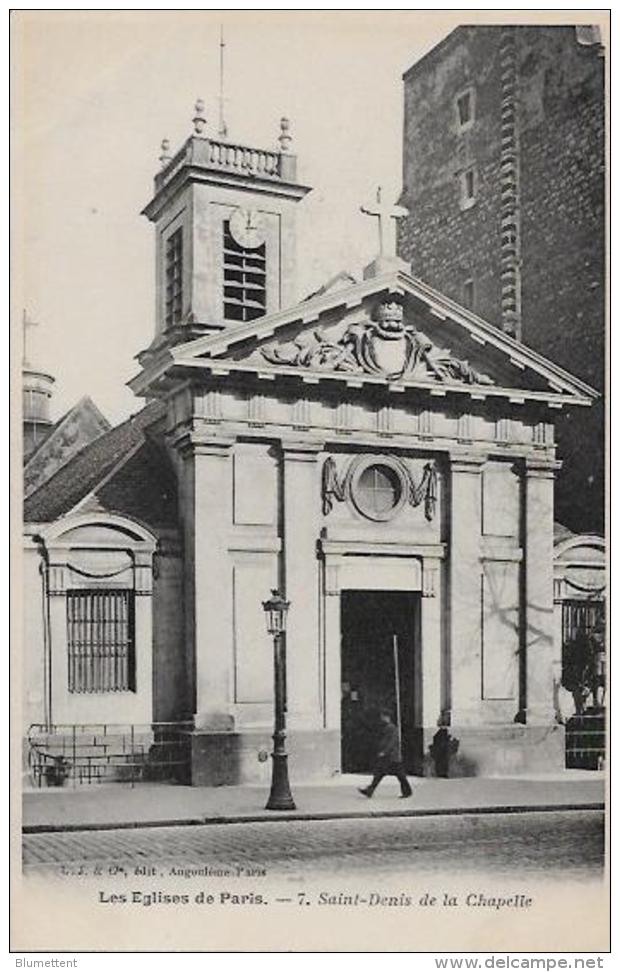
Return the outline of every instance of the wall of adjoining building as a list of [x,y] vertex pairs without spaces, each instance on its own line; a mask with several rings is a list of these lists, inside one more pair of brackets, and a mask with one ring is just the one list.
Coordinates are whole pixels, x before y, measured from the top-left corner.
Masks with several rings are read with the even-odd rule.
[[[398,247],[400,255],[411,263],[413,274],[461,304],[464,282],[475,277],[477,313],[492,322],[498,321],[501,297],[499,275],[497,271],[500,240],[500,201],[496,188],[499,184],[501,77],[497,33],[495,29],[463,30],[449,39],[436,54],[430,53],[404,81],[403,178],[402,204],[410,210],[409,218],[399,221]],[[456,97],[471,85],[475,88],[475,124],[464,132],[460,132],[457,118]],[[478,197],[476,205],[464,211],[460,205],[460,174],[475,162],[478,176]]]
[[[460,27],[404,75],[403,203],[411,213],[399,226],[399,253],[412,264],[414,274],[462,304],[465,282],[473,279],[475,311],[495,325],[506,326],[506,287],[501,287],[507,246],[516,278],[522,341],[603,392],[605,383],[605,66],[599,45],[586,43],[575,27],[524,27]],[[559,417],[557,424],[558,456],[565,462],[556,488],[556,515],[574,532],[604,532],[604,403],[601,398],[588,412],[576,410]],[[477,201],[468,210],[460,206],[459,174],[470,165],[477,166]],[[474,121],[470,128],[459,130],[455,98],[469,86],[474,93]],[[509,70],[503,52],[508,29],[512,34],[515,52],[513,88],[507,89]],[[513,244],[505,210],[511,192],[516,193],[516,240]],[[507,124],[514,134],[513,148],[506,150]],[[506,91],[515,92],[513,109],[506,99]],[[584,442],[589,452],[584,462]]]

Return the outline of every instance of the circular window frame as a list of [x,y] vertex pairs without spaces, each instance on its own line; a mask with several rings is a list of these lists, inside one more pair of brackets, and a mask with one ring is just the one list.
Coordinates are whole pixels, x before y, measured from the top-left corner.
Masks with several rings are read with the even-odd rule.
[[[392,456],[360,456],[354,464],[351,470],[348,493],[351,504],[358,513],[366,519],[376,522],[385,522],[394,519],[406,504],[408,495],[408,482],[406,472],[399,461]],[[396,475],[400,488],[400,495],[396,503],[388,510],[381,512],[368,509],[365,505],[361,497],[360,479],[366,471],[374,466],[387,467]]]

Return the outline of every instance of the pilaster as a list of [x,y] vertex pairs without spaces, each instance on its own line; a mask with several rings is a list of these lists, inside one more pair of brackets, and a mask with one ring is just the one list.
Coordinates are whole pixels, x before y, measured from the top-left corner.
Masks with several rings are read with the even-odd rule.
[[196,728],[219,731],[232,729],[233,680],[232,567],[229,560],[227,540],[232,520],[232,474],[231,449],[234,439],[203,434],[194,430],[184,434],[176,443],[185,461],[184,531],[185,535],[187,658],[194,665]]
[[479,719],[481,696],[481,563],[480,559],[481,537],[481,475],[485,457],[459,454],[451,455],[450,472],[450,530],[451,536],[449,570],[449,623],[451,722],[458,725],[477,724]]
[[524,595],[525,701],[526,720],[528,724],[551,724],[554,720],[554,704],[553,689],[554,665],[553,515],[553,492],[556,462],[548,459],[527,459],[525,470],[525,507],[524,540],[525,576]]
[[288,709],[291,728],[317,727],[321,724],[321,688],[322,678],[320,652],[319,583],[319,565],[316,548],[320,526],[320,505],[318,457],[322,444],[283,440],[281,444],[282,452],[282,481],[283,579],[287,598],[291,603],[287,627]]
[[442,604],[441,559],[433,557],[424,557],[422,565],[421,632],[421,650],[422,656],[421,677],[422,713],[416,719],[416,723],[427,728],[436,726],[441,712],[442,656],[441,619]]
[[324,680],[324,704],[325,708],[324,717],[326,729],[340,730],[341,722],[341,622],[340,571],[343,558],[333,554],[323,559],[323,599],[322,642],[325,671]]

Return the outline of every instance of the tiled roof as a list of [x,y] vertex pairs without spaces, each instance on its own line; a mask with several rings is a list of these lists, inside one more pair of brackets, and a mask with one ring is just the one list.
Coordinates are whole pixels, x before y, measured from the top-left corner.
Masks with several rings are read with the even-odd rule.
[[126,421],[99,437],[79,452],[56,473],[26,499],[24,505],[24,519],[28,522],[50,522],[67,513],[82,499],[95,489],[123,458],[129,455],[140,443],[145,441],[145,430],[163,416],[165,408],[161,402],[152,402]]
[[111,427],[109,423],[89,396],[84,396],[52,427],[46,437],[26,459],[24,470],[24,495],[29,496],[49,479],[76,454],[101,435],[109,431]]
[[177,487],[171,463],[162,446],[155,442],[145,441],[109,479],[95,492],[99,507],[111,512],[121,513],[154,528],[161,526],[175,526],[177,522]]

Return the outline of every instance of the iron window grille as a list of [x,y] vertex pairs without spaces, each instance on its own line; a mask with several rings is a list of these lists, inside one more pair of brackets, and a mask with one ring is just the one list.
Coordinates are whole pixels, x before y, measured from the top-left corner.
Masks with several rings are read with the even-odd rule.
[[588,637],[604,629],[604,601],[591,601],[575,599],[562,601],[562,644],[566,645],[573,642],[580,637]]
[[182,228],[180,227],[166,241],[165,250],[165,326],[170,327],[181,322],[183,306],[183,290],[182,286],[183,264],[183,245]]
[[243,247],[236,242],[231,234],[229,221],[225,220],[223,226],[224,270],[224,317],[228,320],[247,322],[263,316],[266,312],[266,243],[254,248]]
[[135,624],[134,591],[129,589],[83,589],[67,592],[68,689],[72,693],[99,693],[129,691],[136,691],[135,668]]

